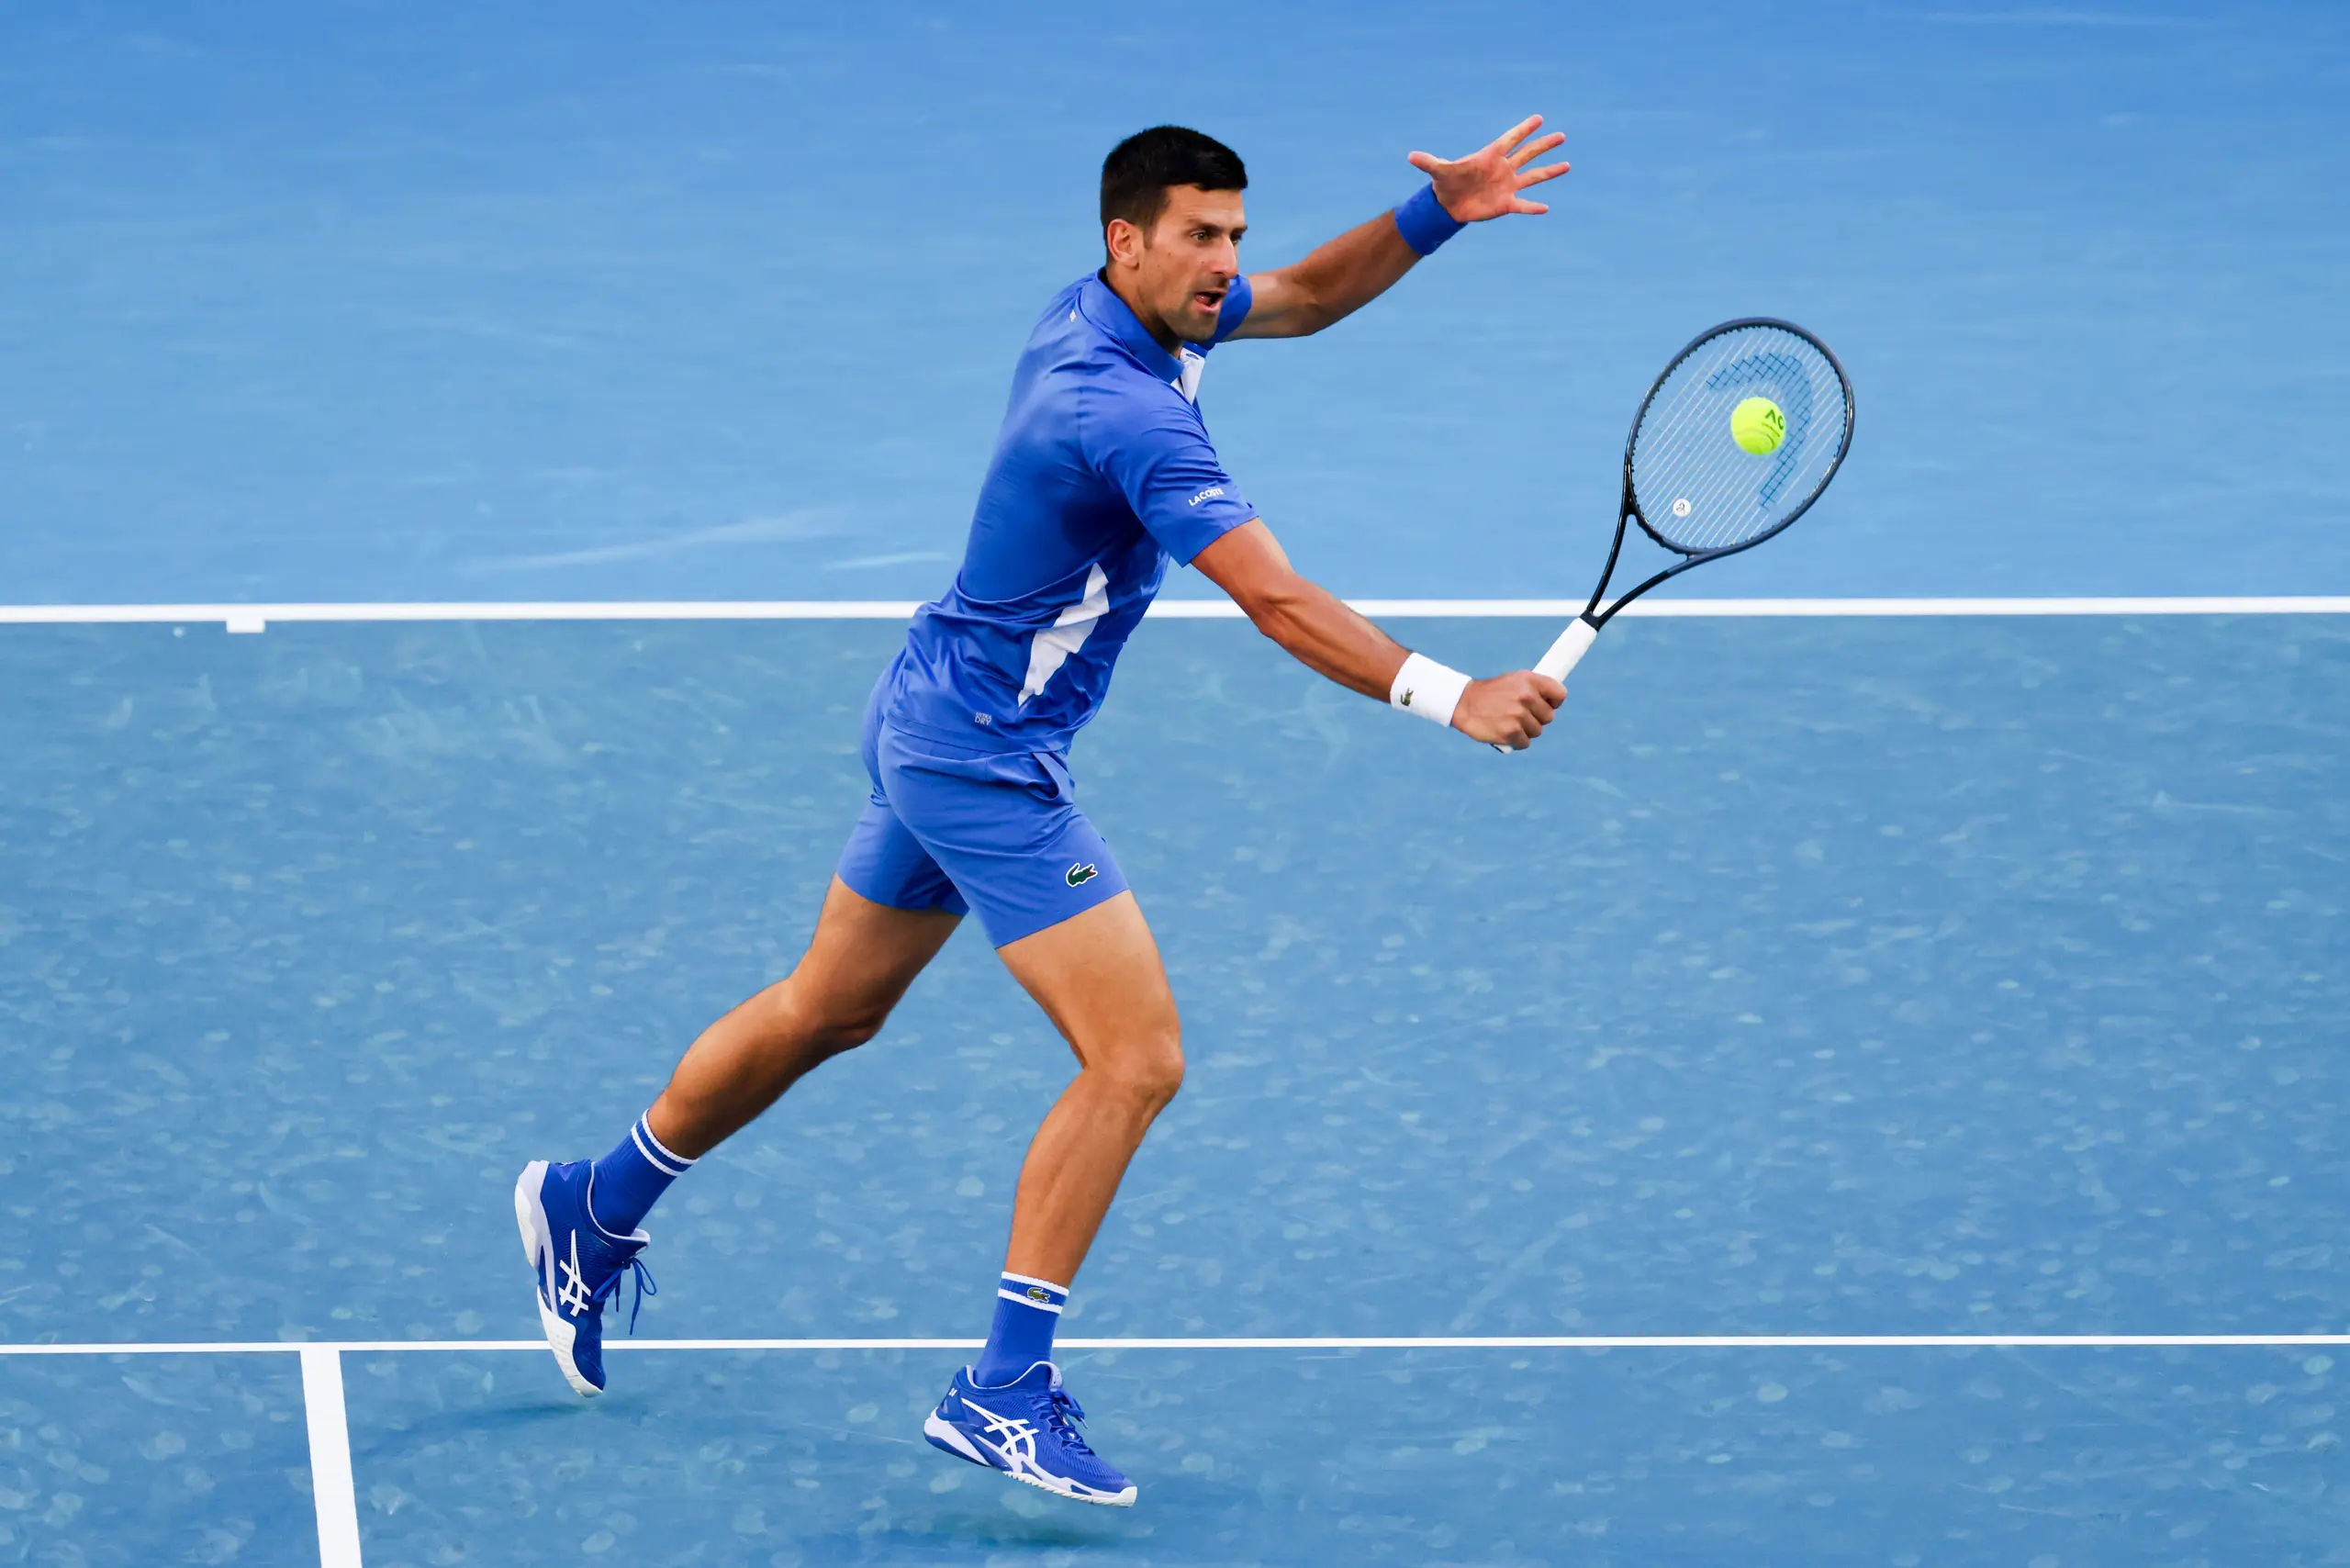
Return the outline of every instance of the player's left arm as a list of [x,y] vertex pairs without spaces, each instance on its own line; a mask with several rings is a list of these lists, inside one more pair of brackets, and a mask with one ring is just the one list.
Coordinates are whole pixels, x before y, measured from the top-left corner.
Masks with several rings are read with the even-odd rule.
[[[1233,336],[1240,338],[1295,337],[1317,332],[1348,316],[1393,285],[1427,253],[1405,237],[1409,218],[1385,212],[1328,241],[1294,264],[1249,277],[1254,297],[1248,314]],[[1525,198],[1523,191],[1568,172],[1567,162],[1529,168],[1534,159],[1563,144],[1560,132],[1535,137],[1543,118],[1533,115],[1469,157],[1450,162],[1420,151],[1409,154],[1409,162],[1429,175],[1441,225],[1464,225],[1514,214],[1540,215],[1548,205]],[[1424,231],[1421,242],[1434,248]]]

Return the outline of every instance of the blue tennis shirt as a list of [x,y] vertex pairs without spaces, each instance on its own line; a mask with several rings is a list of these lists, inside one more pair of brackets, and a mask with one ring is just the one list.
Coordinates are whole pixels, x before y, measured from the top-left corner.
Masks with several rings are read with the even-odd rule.
[[[1016,365],[1006,415],[979,494],[963,563],[950,589],[916,611],[905,645],[881,680],[880,717],[905,733],[991,752],[1062,752],[1103,700],[1117,655],[1160,586],[1169,562],[1187,565],[1207,544],[1257,515],[1216,455],[1195,402],[1206,345],[1186,345],[1175,355],[1162,348],[1098,274],[1063,289],[1040,318]],[[1248,280],[1236,278],[1220,311],[1215,342],[1237,330],[1253,302]]]

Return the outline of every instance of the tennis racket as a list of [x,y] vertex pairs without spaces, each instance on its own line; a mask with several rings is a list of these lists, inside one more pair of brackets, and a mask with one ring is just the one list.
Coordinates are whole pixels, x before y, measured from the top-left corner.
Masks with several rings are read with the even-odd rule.
[[[1586,607],[1533,666],[1538,672],[1563,681],[1607,622],[1630,601],[1698,565],[1751,548],[1786,529],[1812,505],[1839,469],[1851,443],[1855,407],[1850,382],[1833,353],[1818,338],[1784,319],[1745,319],[1713,327],[1679,352],[1647,391],[1627,442],[1619,517],[1606,563]],[[1631,521],[1681,559],[1601,608]]]

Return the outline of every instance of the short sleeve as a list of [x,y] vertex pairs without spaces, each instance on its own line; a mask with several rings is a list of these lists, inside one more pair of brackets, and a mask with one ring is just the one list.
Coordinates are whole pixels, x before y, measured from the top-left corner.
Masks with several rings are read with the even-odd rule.
[[1170,388],[1164,398],[1119,400],[1086,421],[1088,457],[1121,493],[1144,527],[1179,564],[1187,566],[1201,549],[1258,515],[1218,459],[1194,409]]
[[1221,343],[1238,330],[1253,306],[1253,287],[1248,276],[1244,274],[1235,277],[1227,290],[1219,310],[1215,333],[1210,343]]

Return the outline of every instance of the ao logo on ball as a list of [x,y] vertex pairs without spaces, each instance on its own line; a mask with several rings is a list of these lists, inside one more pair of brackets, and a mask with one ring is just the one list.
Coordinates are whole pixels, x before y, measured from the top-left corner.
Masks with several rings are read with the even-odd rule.
[[1783,409],[1770,398],[1758,396],[1746,398],[1734,407],[1730,419],[1730,431],[1736,443],[1749,454],[1764,455],[1774,452],[1785,438],[1786,423]]

